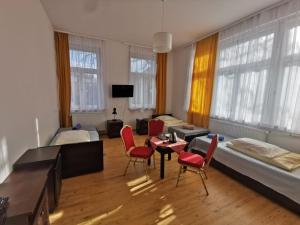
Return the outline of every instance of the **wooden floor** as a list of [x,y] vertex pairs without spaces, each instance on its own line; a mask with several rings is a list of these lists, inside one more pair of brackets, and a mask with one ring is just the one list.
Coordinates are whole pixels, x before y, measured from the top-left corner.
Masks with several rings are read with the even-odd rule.
[[[186,173],[179,184],[179,187],[175,188],[176,179],[178,171],[177,156],[173,154],[172,160],[166,162],[166,172],[164,181],[159,180],[159,155],[156,154],[157,167],[150,170],[150,180],[145,181],[142,165],[130,166],[127,176],[122,176],[127,160],[124,154],[120,138],[110,139],[104,138],[104,172],[63,180],[62,191],[59,207],[50,217],[52,225],[88,225],[107,224],[111,225],[118,224],[138,225],[155,224],[161,225],[174,224],[180,224],[184,225],[193,224],[244,225],[251,224],[293,225],[300,224],[300,217],[274,203],[223,174],[213,168],[209,168],[207,184],[210,195],[206,196],[199,177],[194,174]],[[136,136],[136,143],[143,144],[145,136]]]

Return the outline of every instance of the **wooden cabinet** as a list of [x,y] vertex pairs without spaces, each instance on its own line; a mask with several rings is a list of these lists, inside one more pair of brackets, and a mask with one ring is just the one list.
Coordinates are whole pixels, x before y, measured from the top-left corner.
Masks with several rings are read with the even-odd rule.
[[19,171],[25,169],[31,168],[34,170],[38,170],[41,168],[49,166],[49,172],[47,176],[48,177],[47,184],[48,201],[49,207],[49,211],[52,213],[58,204],[61,187],[62,178],[61,173],[62,165],[60,149],[60,146],[46,146],[48,147],[43,147],[35,149],[31,149],[25,152],[15,163],[13,167],[15,171]]
[[123,125],[123,121],[121,120],[107,120],[106,126],[107,130],[107,134],[109,138],[120,137],[120,130],[122,129]]
[[48,208],[48,192],[47,188],[48,176],[50,170],[51,170],[50,166],[46,166],[38,170],[30,168],[28,169],[24,169],[12,172],[4,182],[0,186],[0,195],[9,197],[9,206],[7,210],[7,216],[6,220],[5,225],[49,225]]

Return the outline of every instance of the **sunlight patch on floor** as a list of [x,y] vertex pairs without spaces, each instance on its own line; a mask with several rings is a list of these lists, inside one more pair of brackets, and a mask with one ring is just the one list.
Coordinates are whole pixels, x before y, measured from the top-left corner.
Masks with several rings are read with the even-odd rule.
[[123,208],[123,205],[121,205],[116,208],[110,211],[96,217],[89,219],[89,220],[82,223],[76,225],[98,225],[100,221],[101,222],[104,219],[115,214],[116,213],[121,209]]
[[152,183],[154,182],[150,179],[150,180],[147,181],[137,185],[130,189],[130,192],[134,192],[138,190],[143,188],[144,187],[151,184]]
[[64,213],[63,211],[58,211],[60,212],[56,212],[50,215],[49,216],[50,224],[52,224],[58,221],[59,220],[63,217]]
[[[145,175],[143,176],[142,176],[133,180],[127,182],[127,186],[130,187],[131,187],[147,182],[147,176]],[[152,181],[151,179],[148,181]]]
[[158,219],[155,221],[157,225],[167,225],[169,224],[176,219],[176,216],[174,214],[174,210],[171,204],[168,204],[164,206],[160,211],[159,219]]

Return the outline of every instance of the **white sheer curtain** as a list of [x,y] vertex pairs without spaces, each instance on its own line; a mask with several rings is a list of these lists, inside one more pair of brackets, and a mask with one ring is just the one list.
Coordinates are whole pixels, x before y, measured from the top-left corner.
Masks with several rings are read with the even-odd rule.
[[129,77],[129,83],[134,85],[134,97],[129,99],[129,109],[138,109],[142,110],[149,109],[154,109],[156,101],[156,56],[151,49],[138,47],[130,46],[129,51],[129,56],[130,54],[129,61],[130,66]]
[[219,47],[212,113],[213,117],[259,126],[279,129],[299,133],[300,131],[300,18],[299,14],[300,8],[300,0],[284,3],[274,8],[267,10],[220,33],[219,38]]
[[69,35],[70,55],[71,77],[71,112],[91,112],[100,111],[105,108],[105,102],[103,86],[104,79],[103,78],[101,62],[102,61],[101,52],[101,41],[99,40],[88,38],[71,35]]
[[187,60],[188,58],[186,69],[187,67],[186,75],[187,79],[186,80],[186,86],[185,93],[186,93],[184,106],[184,110],[187,111],[188,111],[190,103],[191,88],[193,71],[194,61],[195,56],[196,44],[191,44],[193,45],[188,46],[187,53]]

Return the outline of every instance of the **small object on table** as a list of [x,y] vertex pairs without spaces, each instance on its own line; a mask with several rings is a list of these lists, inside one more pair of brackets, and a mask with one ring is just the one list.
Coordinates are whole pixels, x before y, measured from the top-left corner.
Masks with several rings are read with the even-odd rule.
[[106,125],[107,130],[107,134],[109,138],[120,137],[120,132],[123,126],[123,121],[118,119],[114,120],[107,120]]
[[165,158],[165,154],[168,154],[168,160],[172,159],[171,158],[171,153],[175,152],[178,153],[181,151],[183,151],[187,143],[187,142],[179,138],[178,138],[176,143],[171,143],[167,141],[163,140],[161,140],[157,137],[153,137],[150,139],[150,143],[152,147],[152,148],[159,152],[161,156],[160,165],[160,178],[163,179],[164,179],[164,168]]

